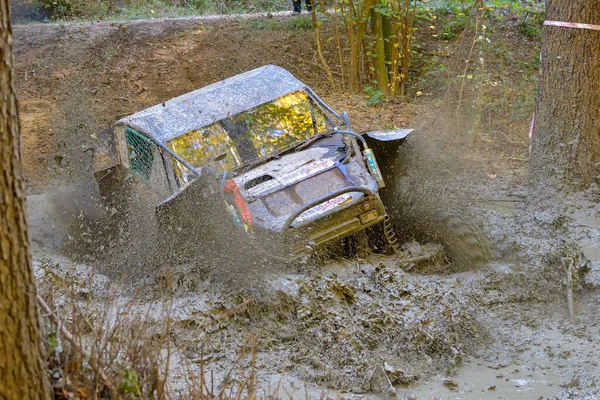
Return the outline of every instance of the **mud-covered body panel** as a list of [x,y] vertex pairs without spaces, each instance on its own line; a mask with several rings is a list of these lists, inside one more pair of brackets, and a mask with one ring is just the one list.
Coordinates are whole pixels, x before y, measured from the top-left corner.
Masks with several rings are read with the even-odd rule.
[[151,133],[156,140],[165,143],[170,139],[180,136],[188,132],[227,118],[238,113],[268,102],[292,92],[306,88],[306,85],[294,77],[291,73],[280,67],[272,65],[262,67],[213,84],[175,98],[124,118],[116,123],[123,125],[136,125]]

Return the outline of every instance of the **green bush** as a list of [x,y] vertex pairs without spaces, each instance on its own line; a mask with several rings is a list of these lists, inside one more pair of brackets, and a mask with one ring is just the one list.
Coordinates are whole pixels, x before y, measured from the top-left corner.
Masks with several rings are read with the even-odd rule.
[[83,0],[39,0],[40,7],[50,11],[51,17],[53,19],[83,19],[94,18],[106,14],[111,6],[113,6],[113,1],[107,0],[99,0],[95,1]]
[[544,13],[537,10],[525,9],[519,13],[523,18],[523,20],[519,26],[520,33],[526,36],[533,38],[540,38],[542,33],[542,29],[544,17]]
[[442,39],[449,40],[457,37],[459,33],[463,31],[467,25],[469,18],[467,15],[454,15],[443,27],[442,33],[441,35]]
[[286,25],[286,29],[291,30],[309,30],[313,28],[312,22],[311,18],[303,16],[299,16],[289,20]]
[[371,106],[375,106],[381,103],[381,101],[385,99],[386,96],[384,92],[378,89],[374,88],[370,86],[365,86],[363,90],[366,95],[368,96],[367,105]]

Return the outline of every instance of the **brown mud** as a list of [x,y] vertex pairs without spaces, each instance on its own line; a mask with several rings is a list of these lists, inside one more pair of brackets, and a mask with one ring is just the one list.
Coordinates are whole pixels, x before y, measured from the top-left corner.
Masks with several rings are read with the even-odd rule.
[[[282,376],[292,397],[321,396],[319,387],[333,388],[332,397],[391,396],[406,398],[592,398],[598,395],[598,349],[594,342],[600,331],[596,291],[600,236],[599,196],[592,191],[559,203],[533,204],[528,201],[527,172],[527,118],[505,119],[506,132],[487,128],[473,140],[465,135],[472,114],[455,115],[456,100],[430,82],[423,84],[423,97],[411,93],[412,102],[388,102],[369,108],[364,98],[337,93],[327,87],[325,75],[318,67],[311,31],[285,29],[285,18],[279,20],[281,29],[260,29],[248,19],[211,20],[202,18],[109,23],[15,26],[15,51],[24,157],[35,258],[55,266],[56,274],[70,274],[79,280],[90,308],[110,295],[111,280],[59,254],[65,242],[72,240],[72,226],[102,218],[93,186],[90,158],[95,135],[123,116],[216,81],[265,64],[282,65],[304,81],[336,109],[348,111],[357,131],[393,126],[418,128],[401,153],[407,167],[397,176],[400,193],[416,193],[416,199],[446,199],[459,210],[466,210],[489,237],[494,260],[479,270],[453,273],[404,272],[394,257],[373,256],[307,264],[296,270],[271,271],[253,288],[232,287],[210,280],[210,274],[192,265],[168,266],[166,273],[174,279],[173,334],[179,348],[172,386],[185,379],[188,364],[196,374],[201,353],[205,368],[213,370],[217,381],[222,380],[251,335],[258,345],[257,366],[263,388],[274,385]],[[164,275],[152,270],[145,278],[119,289],[124,300],[141,290],[139,309],[156,306],[164,291]],[[497,33],[521,66],[533,57],[527,40],[498,28]],[[206,327],[205,322],[237,305],[250,295],[257,301],[234,318]],[[567,304],[566,268],[574,264],[575,317],[570,319]],[[520,67],[514,67],[504,77],[506,85],[516,82]],[[487,118],[491,127],[502,111],[490,109]],[[53,285],[37,269],[43,292]],[[427,46],[442,50],[446,44],[427,42]],[[436,111],[438,101],[445,101],[446,110]],[[468,89],[462,102],[474,101]]]

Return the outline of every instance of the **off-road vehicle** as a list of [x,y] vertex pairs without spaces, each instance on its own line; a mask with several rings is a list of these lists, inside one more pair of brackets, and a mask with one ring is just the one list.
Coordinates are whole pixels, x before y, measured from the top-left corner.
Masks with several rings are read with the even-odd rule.
[[[156,209],[161,233],[173,244],[185,240],[198,242],[212,236],[219,245],[241,232],[251,241],[262,243],[262,248],[285,249],[284,254],[299,254],[363,231],[370,227],[387,222],[388,216],[379,192],[386,184],[371,146],[391,155],[412,130],[406,129],[368,132],[361,135],[354,132],[346,112],[339,114],[326,104],[307,86],[282,67],[267,65],[167,101],[119,120],[114,127],[114,140],[95,156],[96,176],[105,192],[115,193],[114,175],[119,177],[116,191],[127,194],[126,203],[143,200]],[[224,225],[223,213],[240,228],[234,234],[223,228],[220,236],[212,233]],[[388,240],[393,235],[391,226],[386,226]]]

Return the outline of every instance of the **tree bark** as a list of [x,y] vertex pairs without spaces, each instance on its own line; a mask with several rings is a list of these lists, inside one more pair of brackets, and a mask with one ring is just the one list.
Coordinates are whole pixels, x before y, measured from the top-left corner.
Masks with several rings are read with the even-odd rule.
[[[543,194],[548,187],[555,193],[568,193],[586,189],[592,184],[600,180],[600,31],[556,26],[544,26],[542,40],[539,89],[532,152],[530,160],[530,175],[532,186]],[[546,0],[546,20],[600,25],[600,0]]]
[[42,354],[35,285],[29,252],[29,240],[25,212],[25,193],[22,172],[17,108],[13,80],[12,35],[9,17],[8,0],[0,0],[0,164],[1,168],[0,177],[0,398],[12,400],[31,399],[50,399],[50,394]]
[[375,10],[375,5],[371,9],[371,28],[375,43],[374,50],[375,55],[374,59],[375,77],[378,89],[387,95],[389,94],[388,75],[386,63],[385,44],[383,34],[383,18],[381,13]]

